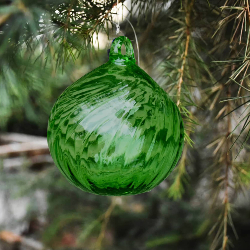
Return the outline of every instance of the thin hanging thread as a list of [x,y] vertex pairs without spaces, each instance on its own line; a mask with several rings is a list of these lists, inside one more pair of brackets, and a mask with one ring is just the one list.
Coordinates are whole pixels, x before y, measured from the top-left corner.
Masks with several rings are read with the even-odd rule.
[[126,18],[126,19],[129,23],[131,26],[134,33],[137,47],[138,61],[138,66],[140,66],[139,53],[139,46],[137,36],[134,28],[131,22]]
[[116,35],[120,33],[120,27],[119,22],[118,11],[118,7],[119,1],[117,0],[117,17],[116,30]]
[[[128,18],[125,18],[129,23],[131,26],[132,30],[133,30],[136,42],[137,49],[138,59],[137,61],[138,65],[139,66],[140,66],[139,51],[139,45],[136,33],[134,28],[131,22],[130,22]],[[111,22],[113,22],[116,26],[116,34],[117,36],[120,32],[120,27],[118,13],[118,7],[119,1],[117,0],[117,23],[111,20]]]

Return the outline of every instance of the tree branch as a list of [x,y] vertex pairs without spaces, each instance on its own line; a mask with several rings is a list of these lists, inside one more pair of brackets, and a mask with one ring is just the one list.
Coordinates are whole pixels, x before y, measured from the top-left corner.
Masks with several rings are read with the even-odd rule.
[[106,228],[110,218],[111,214],[115,207],[117,203],[117,197],[112,197],[112,201],[109,207],[105,213],[104,216],[104,222],[103,220],[101,231],[99,236],[97,240],[96,247],[95,249],[97,250],[101,250],[102,241],[103,241],[105,233]]
[[190,29],[191,19],[191,12],[193,7],[194,1],[195,0],[191,0],[191,1],[188,5],[188,0],[186,2],[186,36],[185,49],[184,53],[181,67],[179,71],[180,71],[180,75],[179,80],[177,86],[177,106],[181,105],[180,104],[181,95],[181,91],[183,80],[184,73],[186,62],[186,60],[188,53],[189,46],[191,33]]
[[[117,2],[115,2],[112,6],[103,17],[102,19],[97,19],[96,23],[94,25],[90,31],[87,33],[89,33],[93,30],[95,30],[96,26],[103,20],[107,18],[111,11],[117,4]],[[123,2],[123,0],[118,0],[118,3]]]
[[[229,186],[229,171],[231,164],[231,154],[230,150],[231,140],[227,137],[230,135],[231,131],[231,114],[230,116],[231,107],[230,102],[227,102],[227,113],[229,114],[227,118],[227,132],[226,136],[227,140],[226,142],[225,163],[225,168],[224,187],[224,202],[223,200],[224,205],[224,209],[223,226],[223,238],[222,249],[225,250],[226,250],[228,241],[227,230],[228,219],[229,207],[229,192],[228,194]],[[227,98],[229,98],[231,97],[230,88],[229,86],[228,91]]]

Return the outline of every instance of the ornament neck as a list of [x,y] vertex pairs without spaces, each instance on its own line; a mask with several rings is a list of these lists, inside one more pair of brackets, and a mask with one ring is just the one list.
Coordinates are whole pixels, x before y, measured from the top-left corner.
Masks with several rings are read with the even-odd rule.
[[[131,42],[128,38],[124,36],[121,36],[114,39],[111,46],[109,56],[109,61],[118,65],[124,66],[130,64],[135,64],[136,60],[135,60],[133,47]],[[121,52],[122,43],[123,44],[124,44],[126,49],[126,53],[124,56]]]

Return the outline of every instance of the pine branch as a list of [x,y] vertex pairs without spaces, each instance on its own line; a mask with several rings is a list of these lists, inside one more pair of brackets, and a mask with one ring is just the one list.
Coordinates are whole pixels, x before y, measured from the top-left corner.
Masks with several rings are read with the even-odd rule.
[[116,206],[117,204],[117,197],[112,197],[112,201],[109,207],[105,213],[104,214],[104,219],[102,224],[101,231],[97,240],[95,250],[101,250],[102,242],[104,238],[105,234],[105,231],[110,218],[111,214]]
[[[226,153],[225,160],[225,168],[224,187],[224,208],[223,227],[224,227],[223,232],[223,238],[222,249],[225,250],[226,250],[228,243],[227,229],[228,225],[229,207],[230,206],[229,199],[229,172],[232,164],[231,161],[231,153],[230,148],[231,142],[229,138],[228,137],[231,133],[231,115],[228,115],[227,120],[227,132],[226,137],[228,138],[226,142],[226,148],[225,155]],[[229,101],[227,104],[227,111],[229,114],[231,110],[231,106]],[[229,86],[227,97],[229,98],[231,97],[230,88]]]
[[[216,32],[220,33],[225,30],[227,26],[232,27],[232,35],[230,39],[230,43],[232,44],[231,52],[235,55],[231,59],[222,63],[227,63],[233,70],[233,73],[231,73],[226,84],[230,84],[231,82],[236,85],[237,89],[237,93],[233,96],[229,98],[225,98],[224,101],[234,101],[234,103],[238,103],[240,104],[230,111],[231,112],[238,113],[240,108],[244,105],[248,110],[248,100],[244,96],[250,91],[247,84],[249,76],[250,62],[249,58],[250,48],[249,49],[250,28],[249,26],[250,22],[249,1],[237,1],[231,6],[224,5],[222,8],[222,12],[227,13],[226,17],[219,22],[219,26]],[[250,131],[249,125],[247,122],[249,116],[248,115],[244,118],[239,120],[230,135],[232,137],[236,129],[243,125],[243,128],[231,145],[230,149],[232,149],[244,134],[246,134],[246,131]],[[237,157],[246,144],[248,138],[247,134],[245,138],[241,143],[239,152],[236,157]],[[230,21],[234,21],[234,26],[230,26]],[[229,20],[228,16],[233,17]],[[226,67],[223,71],[227,71]]]
[[[193,113],[188,108],[188,106],[195,106],[190,93],[190,87],[188,87],[188,80],[192,81],[192,77],[188,69],[192,62],[188,62],[188,55],[191,42],[191,15],[193,8],[194,0],[190,1],[185,1],[185,22],[182,22],[181,20],[173,18],[172,19],[179,23],[183,27],[179,30],[182,30],[182,34],[186,36],[182,42],[181,40],[182,47],[184,47],[183,54],[181,58],[181,65],[177,72],[178,77],[176,83],[174,87],[176,91],[177,104],[183,117],[185,126],[185,138],[186,144],[185,144],[181,160],[177,169],[176,170],[175,179],[168,191],[169,196],[175,199],[180,199],[184,191],[184,184],[187,183],[188,177],[185,165],[186,165],[187,151],[189,146],[192,146],[193,142],[189,135],[193,132],[194,125],[197,125]],[[178,36],[177,41],[180,40],[182,35]],[[191,50],[193,54],[196,54],[195,50]],[[185,87],[185,91],[183,91],[183,84]],[[185,82],[183,81],[185,76]]]
[[12,14],[3,14],[5,15],[1,15],[0,18],[0,26],[6,22],[9,18],[11,15]]
[[[232,152],[230,149],[231,143],[232,145],[231,139],[229,136],[232,131],[232,114],[231,112],[232,108],[231,103],[227,102],[219,111],[215,119],[217,119],[224,113],[228,113],[227,120],[225,127],[226,133],[224,133],[208,145],[206,148],[215,147],[213,153],[215,157],[213,166],[211,166],[212,174],[212,180],[214,183],[214,189],[212,203],[211,208],[214,214],[219,205],[220,198],[223,194],[223,210],[219,207],[222,211],[217,220],[218,224],[214,226],[211,230],[212,233],[217,227],[217,231],[215,234],[214,239],[211,245],[211,250],[215,250],[219,244],[221,239],[222,243],[222,250],[227,250],[229,241],[228,236],[228,223],[233,227],[232,221],[229,222],[230,214],[230,201],[229,190],[231,187],[233,192],[234,186],[230,185],[230,183],[232,180],[230,173],[232,173]],[[227,98],[231,98],[231,88],[224,85],[223,88],[215,88],[217,93],[214,98],[219,99],[220,95],[222,95],[222,90],[225,90],[227,87]],[[217,85],[220,86],[219,82]]]
[[[173,183],[168,190],[168,195],[169,197],[174,199],[175,200],[181,199],[182,196],[185,190],[184,185],[187,181],[187,177],[188,177],[186,170],[186,160],[187,156],[188,144],[186,143],[183,150],[182,157],[177,168],[176,169],[174,182]],[[189,137],[189,134],[188,135]]]
[[183,77],[186,63],[186,59],[188,54],[189,45],[191,33],[190,29],[191,21],[191,14],[194,3],[194,0],[191,0],[189,4],[188,2],[190,1],[186,1],[186,38],[185,49],[184,53],[181,67],[179,71],[180,71],[180,75],[179,80],[177,86],[177,106],[181,105],[180,104],[181,93],[181,89],[183,81]]
[[[108,16],[111,12],[113,8],[117,5],[117,0],[112,6],[103,17],[102,19],[97,19],[97,20],[92,28],[89,32],[90,33],[95,30],[95,29],[100,22],[101,24],[101,21],[105,21],[103,20],[107,19]],[[123,0],[118,0],[118,4],[121,2],[125,1]]]

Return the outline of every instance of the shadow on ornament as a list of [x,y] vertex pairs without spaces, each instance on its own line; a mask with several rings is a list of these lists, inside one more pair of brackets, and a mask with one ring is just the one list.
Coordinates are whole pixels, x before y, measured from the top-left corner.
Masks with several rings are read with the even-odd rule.
[[[48,125],[48,143],[51,155],[56,165],[70,182],[84,191],[100,195],[127,195],[138,194],[149,191],[159,184],[171,173],[181,156],[184,140],[184,131],[182,119],[178,108],[161,87],[144,71],[136,65],[132,45],[128,37],[120,36],[114,40],[110,48],[109,61],[82,77],[66,89],[57,100],[51,112]],[[126,50],[126,55],[121,55],[121,47],[124,43]]]

